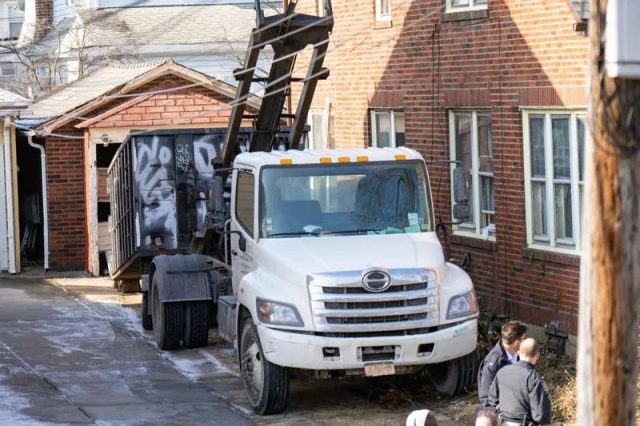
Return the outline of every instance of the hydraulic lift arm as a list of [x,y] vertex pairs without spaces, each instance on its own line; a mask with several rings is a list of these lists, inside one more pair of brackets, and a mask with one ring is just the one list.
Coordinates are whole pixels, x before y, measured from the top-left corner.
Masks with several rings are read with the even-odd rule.
[[[296,2],[290,2],[284,13],[265,17],[259,0],[255,0],[256,14],[256,27],[252,32],[246,54],[243,68],[236,70],[234,75],[239,82],[223,145],[221,167],[229,167],[236,153],[238,133],[243,119],[253,119],[253,130],[249,145],[249,151],[271,151],[274,139],[283,118],[291,118],[292,122],[289,137],[289,145],[292,150],[298,148],[318,79],[327,79],[330,72],[322,66],[329,44],[329,34],[333,27],[333,17],[331,0],[324,0],[325,16],[317,16],[295,13]],[[254,115],[245,115],[245,105],[250,93],[251,85],[255,82],[265,82],[265,92],[258,113]],[[306,77],[302,79],[295,79],[292,75],[297,56],[307,45],[314,45]],[[273,50],[273,57],[268,77],[256,77],[255,73],[260,51],[270,45]],[[286,97],[291,93],[292,82],[302,82],[303,85],[295,114],[282,114]]]

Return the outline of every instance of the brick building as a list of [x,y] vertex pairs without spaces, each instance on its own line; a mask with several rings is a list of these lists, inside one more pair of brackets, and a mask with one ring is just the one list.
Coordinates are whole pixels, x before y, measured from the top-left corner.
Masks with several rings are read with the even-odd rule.
[[[109,200],[106,191],[106,171],[117,149],[131,130],[146,130],[200,128],[226,128],[231,109],[230,102],[236,97],[234,87],[171,61],[159,61],[127,65],[108,65],[33,104],[21,117],[20,125],[35,130],[35,141],[46,146],[47,158],[46,164],[49,224],[49,265],[52,270],[88,270],[96,275],[103,270],[100,261],[100,253],[105,251],[110,243],[107,222],[109,211]],[[259,98],[252,97],[247,100],[250,112],[259,105]],[[39,167],[32,172],[40,173]]]
[[[436,161],[459,159],[472,175],[472,217],[444,239],[450,256],[462,264],[474,279],[483,307],[541,326],[555,320],[561,329],[576,335],[577,320],[582,180],[582,155],[586,130],[588,37],[585,4],[561,0],[345,0],[333,2],[335,25],[325,63],[332,75],[319,84],[310,118],[314,145],[395,146],[405,144],[422,152],[429,165],[437,221],[451,222],[450,166]],[[322,14],[321,0],[301,0],[297,10]]]

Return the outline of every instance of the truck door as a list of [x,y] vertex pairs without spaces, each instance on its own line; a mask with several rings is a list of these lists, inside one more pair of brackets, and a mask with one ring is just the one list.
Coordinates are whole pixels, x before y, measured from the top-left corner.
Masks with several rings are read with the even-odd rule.
[[[257,204],[257,183],[256,175],[252,169],[241,169],[236,171],[233,179],[232,212],[231,230],[239,232],[231,234],[231,252],[232,282],[234,294],[237,294],[239,284],[243,277],[254,269],[254,248],[257,230],[256,224]],[[241,242],[244,238],[244,244]]]

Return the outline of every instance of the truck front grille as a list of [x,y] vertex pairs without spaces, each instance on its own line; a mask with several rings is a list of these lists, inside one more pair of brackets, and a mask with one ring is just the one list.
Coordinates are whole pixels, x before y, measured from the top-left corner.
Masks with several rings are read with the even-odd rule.
[[366,337],[422,333],[438,323],[438,289],[435,272],[425,269],[400,269],[387,271],[391,278],[391,286],[383,292],[370,292],[362,286],[362,271],[353,271],[328,274],[317,274],[309,277],[309,287],[314,321],[318,332],[333,334],[337,336]]

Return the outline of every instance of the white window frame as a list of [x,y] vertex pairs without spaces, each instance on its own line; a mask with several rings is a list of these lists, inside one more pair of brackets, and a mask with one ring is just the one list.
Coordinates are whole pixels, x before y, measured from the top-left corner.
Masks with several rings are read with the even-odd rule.
[[382,11],[382,1],[384,0],[375,0],[376,2],[375,6],[376,16],[376,20],[381,21],[391,21],[392,17],[392,12],[391,1],[393,0],[386,0],[388,3],[388,8],[389,8],[388,12],[384,13]]
[[[470,196],[472,197],[473,205],[473,210],[471,214],[474,220],[474,227],[467,225],[454,225],[453,230],[455,234],[477,238],[482,238],[481,214],[482,214],[480,202],[480,176],[494,177],[495,173],[480,172],[478,138],[478,114],[491,116],[491,109],[457,109],[449,111],[449,127],[450,161],[457,161],[456,154],[456,148],[455,113],[462,113],[471,114],[471,157],[472,161],[471,176],[472,187]],[[451,194],[453,194],[453,171],[456,165],[451,163],[451,171],[450,175],[451,187]],[[495,233],[491,233],[488,238],[489,241],[496,241]],[[451,200],[451,208],[453,213],[454,198],[452,195]],[[494,180],[494,207],[495,205],[495,178]],[[493,214],[495,223],[496,212],[494,209]],[[494,142],[492,139],[492,147],[494,147]],[[456,220],[452,216],[452,221]]]
[[488,1],[484,4],[476,4],[478,0],[469,0],[469,6],[459,7],[453,7],[453,0],[446,0],[446,13],[453,13],[457,12],[466,11],[484,10],[488,9]]
[[314,137],[313,121],[313,117],[319,115],[321,116],[322,125],[322,134],[326,136],[326,114],[324,109],[312,108],[309,112],[308,116],[307,123],[311,128],[311,130],[308,134],[309,146],[308,148],[313,149],[326,149],[327,147],[325,137],[320,141],[316,141]]
[[[584,187],[584,182],[579,182],[578,117],[587,117],[587,111],[583,109],[522,109],[523,135],[524,177],[525,187],[525,205],[527,244],[530,248],[566,254],[580,254],[582,250],[581,240],[582,226],[582,216],[580,198],[580,186]],[[560,179],[554,179],[553,172],[553,161],[552,116],[569,116],[570,174],[573,238],[574,247],[562,246],[556,238],[555,219],[555,183],[559,183]],[[541,239],[534,238],[533,233],[532,191],[531,164],[531,145],[529,119],[530,115],[542,115],[545,119],[545,133],[544,137],[545,153],[545,195],[548,239],[546,243]],[[588,129],[585,129],[585,150],[589,134]]]
[[316,0],[316,12],[317,16],[321,17],[325,17],[326,16],[325,1],[326,0]]
[[[377,129],[375,117],[375,113],[383,113],[387,112],[390,113],[390,147],[395,148],[397,147],[396,134],[396,113],[400,113],[405,114],[404,110],[400,109],[380,108],[371,108],[370,111],[371,147],[378,147],[377,138]],[[406,114],[405,116],[405,143],[406,141]]]

